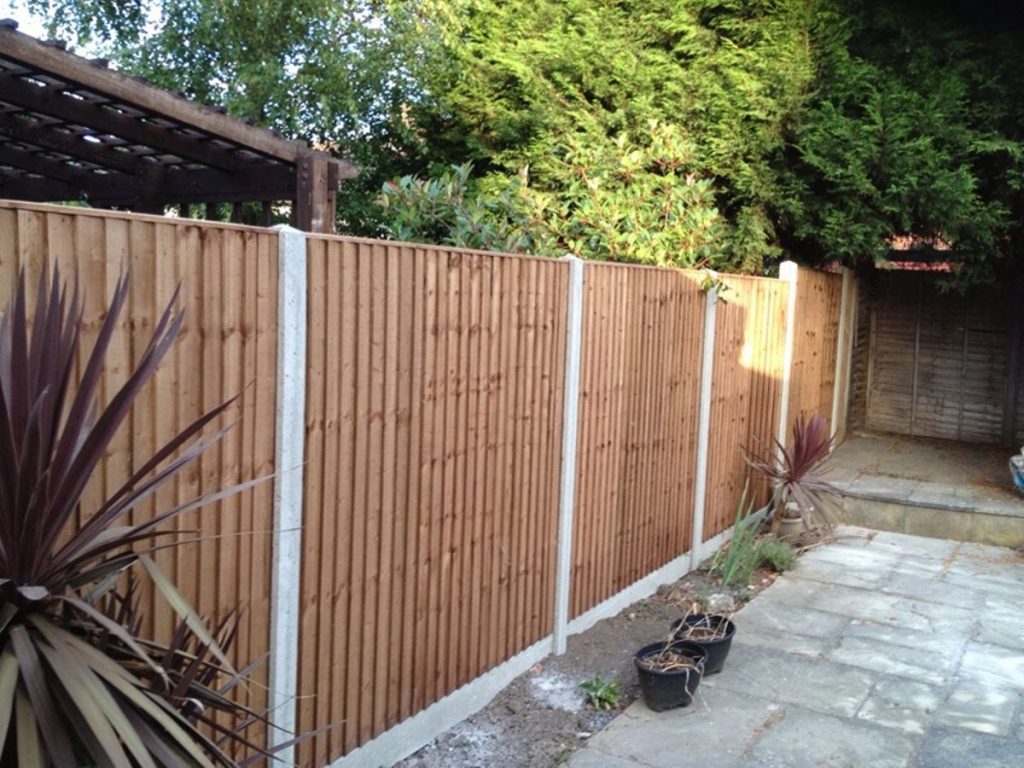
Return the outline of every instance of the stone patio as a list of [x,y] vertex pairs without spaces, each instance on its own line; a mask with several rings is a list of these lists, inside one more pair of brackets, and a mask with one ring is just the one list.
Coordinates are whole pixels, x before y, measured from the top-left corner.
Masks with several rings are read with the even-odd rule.
[[1007,464],[1014,449],[930,439],[863,433],[855,433],[837,448],[830,461],[828,477],[843,493],[845,518],[848,523],[898,532],[1004,546],[1024,547],[1024,498],[1014,490]]
[[651,768],[818,767],[1015,768],[1024,765],[1024,558],[1012,550],[854,528],[842,528],[836,542],[806,554],[797,569],[781,578],[736,614],[738,630],[725,671],[703,681],[697,701],[686,709],[654,714],[638,700],[569,760],[571,768]]

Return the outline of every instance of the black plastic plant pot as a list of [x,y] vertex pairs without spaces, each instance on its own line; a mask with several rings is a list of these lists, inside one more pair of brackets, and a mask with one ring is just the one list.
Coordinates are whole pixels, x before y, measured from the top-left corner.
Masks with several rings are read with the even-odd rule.
[[671,651],[692,660],[694,665],[686,668],[662,670],[650,668],[641,661],[666,649],[666,642],[659,642],[641,648],[634,657],[644,701],[648,708],[654,711],[663,711],[686,706],[691,703],[703,675],[706,656],[706,651],[696,644],[685,642],[673,642],[670,646]]
[[[714,614],[693,614],[673,622],[671,626],[676,639],[692,643],[706,649],[707,655],[705,666],[705,674],[715,674],[722,670],[731,648],[731,643],[736,631],[736,626],[728,617]],[[721,631],[721,636],[711,640],[705,640],[698,637],[686,636],[687,628],[695,626],[706,627],[717,635]]]

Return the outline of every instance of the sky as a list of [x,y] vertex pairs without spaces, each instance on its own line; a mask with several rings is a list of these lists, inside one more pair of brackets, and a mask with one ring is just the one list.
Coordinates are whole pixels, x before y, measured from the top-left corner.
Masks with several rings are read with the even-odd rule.
[[18,30],[34,37],[45,37],[45,29],[41,20],[33,17],[25,8],[25,3],[20,0],[0,0],[0,18],[12,18],[20,24]]

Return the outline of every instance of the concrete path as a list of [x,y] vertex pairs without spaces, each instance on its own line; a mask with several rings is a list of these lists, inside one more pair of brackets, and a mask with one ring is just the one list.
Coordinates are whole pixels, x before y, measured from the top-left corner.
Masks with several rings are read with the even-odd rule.
[[736,767],[827,768],[1017,768],[1024,765],[1024,559],[1011,550],[844,527],[837,542],[804,555],[799,566],[746,605],[735,617],[738,631],[724,671],[703,681],[697,701],[686,709],[654,714],[638,700],[569,760],[570,768],[732,768]]

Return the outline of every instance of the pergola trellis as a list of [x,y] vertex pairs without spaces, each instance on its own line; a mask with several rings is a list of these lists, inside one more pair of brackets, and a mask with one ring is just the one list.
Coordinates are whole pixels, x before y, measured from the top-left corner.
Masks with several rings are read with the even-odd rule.
[[185,213],[195,204],[205,204],[207,218],[216,216],[217,204],[232,203],[232,219],[240,220],[243,202],[261,202],[263,223],[270,223],[272,202],[291,201],[292,225],[309,232],[333,232],[335,194],[343,179],[354,178],[358,170],[351,163],[225,114],[224,110],[201,105],[139,79],[109,69],[105,60],[90,60],[66,51],[62,43],[43,42],[18,32],[14,21],[0,22],[0,198],[38,201],[83,201],[92,206],[158,213],[177,205]]

